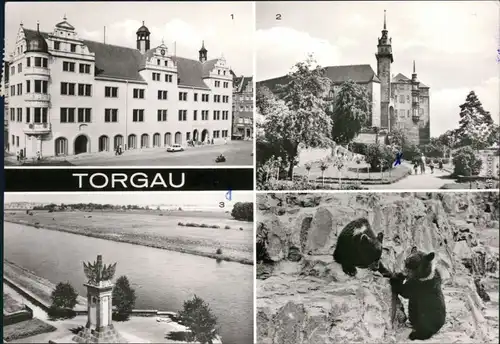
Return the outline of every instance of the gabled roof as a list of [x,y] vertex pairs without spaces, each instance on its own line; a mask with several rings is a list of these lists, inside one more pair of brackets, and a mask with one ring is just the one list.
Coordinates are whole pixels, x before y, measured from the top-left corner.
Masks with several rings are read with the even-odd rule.
[[[332,66],[324,67],[326,76],[336,84],[340,84],[349,80],[351,80],[357,83],[380,82],[380,80],[375,73],[370,65],[364,65]],[[257,87],[266,86],[271,90],[275,90],[277,85],[285,85],[288,81],[288,75],[280,77],[257,82]]]
[[[155,49],[150,49],[143,55],[136,49],[86,40],[82,42],[88,47],[91,52],[95,53],[96,76],[100,76],[135,81],[144,81],[139,72],[140,70],[144,69],[146,58],[150,58],[153,54]],[[178,71],[179,85],[184,86],[201,88],[209,90],[209,88],[203,80],[203,78],[208,77],[210,72],[215,66],[218,59],[214,59],[201,63],[200,61],[176,56],[171,56],[172,60],[176,63]],[[26,39],[31,40],[37,37],[37,31],[23,28]],[[50,34],[44,32],[40,32],[46,41]]]
[[[392,78],[391,83],[411,83],[411,79],[407,77],[403,74],[402,73],[398,73],[395,77]],[[419,81],[419,88],[428,88],[430,87],[426,85]]]
[[234,84],[237,88],[236,92],[238,93],[243,91],[249,83],[252,83],[253,79],[253,77],[246,77],[243,76],[239,77],[235,77],[233,78],[233,82]]
[[57,24],[56,23],[56,27],[65,29],[70,30],[74,30],[75,28],[65,20],[64,21]]

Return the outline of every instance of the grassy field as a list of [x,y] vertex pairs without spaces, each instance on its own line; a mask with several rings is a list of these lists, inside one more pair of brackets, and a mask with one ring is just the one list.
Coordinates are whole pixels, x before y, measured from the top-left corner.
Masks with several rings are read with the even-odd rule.
[[[77,211],[58,212],[34,211],[32,217],[24,211],[5,210],[4,221],[40,227],[52,230],[62,231],[82,235],[164,249],[249,264],[253,264],[253,223],[234,220],[229,214],[221,212],[169,211],[99,211],[95,210],[91,212]],[[208,226],[218,226],[221,228],[207,228],[178,226],[179,222],[186,223],[204,224]],[[222,254],[215,254],[220,247]]]
[[[16,284],[34,295],[46,305],[50,307],[51,301],[50,295],[55,287],[53,283],[45,279],[26,269],[4,259],[3,266],[4,272],[3,270],[4,276],[8,278]],[[77,310],[87,310],[87,300],[79,295],[77,299],[77,304],[74,309]],[[6,302],[4,300],[4,310],[6,306]]]
[[29,337],[43,333],[47,333],[52,332],[57,330],[54,326],[50,325],[39,319],[34,318],[29,320],[10,325],[4,326],[3,329],[3,336],[4,340],[9,341]]
[[3,295],[3,311],[4,315],[7,314],[14,313],[20,311],[24,309],[23,305],[22,305],[13,298],[8,294],[4,292]]

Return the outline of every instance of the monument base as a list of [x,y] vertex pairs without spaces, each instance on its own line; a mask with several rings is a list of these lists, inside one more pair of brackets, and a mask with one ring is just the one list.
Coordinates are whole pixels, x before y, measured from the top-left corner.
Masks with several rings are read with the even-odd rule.
[[72,338],[72,342],[77,343],[127,343],[127,341],[117,332],[112,324],[103,328],[98,331],[90,328],[85,328],[82,330]]

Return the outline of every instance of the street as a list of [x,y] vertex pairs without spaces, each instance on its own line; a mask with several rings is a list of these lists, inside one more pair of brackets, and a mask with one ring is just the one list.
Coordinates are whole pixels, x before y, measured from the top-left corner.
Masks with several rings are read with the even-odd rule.
[[[172,153],[166,152],[166,148],[150,148],[146,149],[125,151],[122,156],[117,156],[112,152],[106,152],[83,154],[65,157],[64,160],[57,158],[48,158],[44,164],[56,165],[99,166],[207,166],[253,166],[253,141],[232,141],[225,145],[209,145],[197,147],[188,147],[185,151]],[[215,158],[222,153],[226,158],[226,162],[222,163],[215,163]]]

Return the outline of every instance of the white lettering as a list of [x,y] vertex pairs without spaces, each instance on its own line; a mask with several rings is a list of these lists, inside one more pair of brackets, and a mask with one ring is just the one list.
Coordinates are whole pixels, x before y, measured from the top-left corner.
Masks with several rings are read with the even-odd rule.
[[[89,180],[90,183],[93,188],[99,188],[97,189],[105,188],[107,185],[109,181],[108,177],[103,173],[96,173],[92,175],[91,176]],[[100,186],[95,184],[94,181],[95,177],[97,177],[100,176],[104,178],[104,184],[100,185]]]
[[172,178],[172,173],[169,173],[169,184],[174,188],[180,188],[184,186],[185,182],[185,173],[181,173],[182,181],[180,184],[176,185],[173,183]]
[[87,176],[89,175],[86,173],[73,173],[73,177],[74,176],[78,177],[79,182],[79,186],[78,186],[81,190],[82,186],[82,177]]
[[[131,176],[130,181],[131,185],[135,188],[147,188],[148,186],[148,182],[147,175],[144,173],[136,173]],[[142,178],[137,180],[140,182],[143,182],[140,185],[135,183],[135,180],[136,176],[142,176]]]
[[154,178],[150,186],[150,188],[153,188],[156,184],[161,185],[165,188],[169,188],[168,187],[163,178],[161,174],[159,173],[157,173]]
[[113,174],[111,175],[112,181],[112,188],[115,188],[115,184],[120,182],[123,188],[127,188],[127,186],[125,182],[127,181],[127,177],[129,177],[124,173],[116,173],[118,174]]

